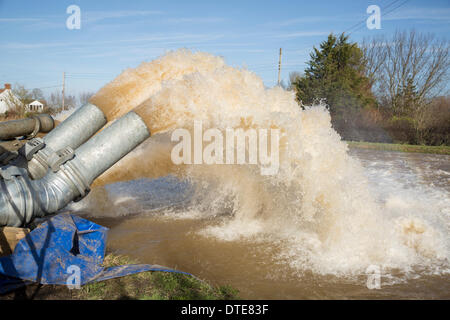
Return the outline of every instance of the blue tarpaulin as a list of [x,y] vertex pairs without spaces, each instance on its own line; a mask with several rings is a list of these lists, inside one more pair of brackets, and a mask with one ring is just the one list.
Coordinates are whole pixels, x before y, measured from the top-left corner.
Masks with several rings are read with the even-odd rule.
[[79,271],[76,276],[80,285],[96,281],[100,281],[146,271],[158,271],[186,273],[156,265],[141,264],[135,265],[128,265],[106,268],[102,266],[105,254],[107,233],[108,229],[92,222],[74,215],[65,213],[57,215],[43,223],[36,228],[17,244],[13,254],[0,258],[0,293],[4,293],[24,285],[31,283],[62,285],[75,284],[74,270]]

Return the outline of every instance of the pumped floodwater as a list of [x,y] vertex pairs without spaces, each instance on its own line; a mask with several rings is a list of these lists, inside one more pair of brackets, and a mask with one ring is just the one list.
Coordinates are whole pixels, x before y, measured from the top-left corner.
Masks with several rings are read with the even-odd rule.
[[[159,264],[189,272],[217,284],[229,284],[239,289],[244,298],[298,299],[303,298],[426,297],[441,298],[448,295],[450,264],[449,213],[449,156],[416,155],[356,150],[351,151],[331,126],[330,115],[324,106],[307,107],[303,111],[297,104],[294,93],[278,88],[266,88],[258,76],[247,70],[227,66],[222,59],[208,54],[179,50],[124,72],[95,95],[91,101],[104,110],[110,121],[131,110],[143,117],[153,136],[120,161],[96,181],[96,187],[86,199],[72,206],[73,210],[86,213],[91,219],[111,228],[108,246],[111,250],[137,258],[142,262]],[[202,121],[204,129],[213,128],[223,132],[228,128],[257,129],[277,128],[280,132],[279,151],[279,170],[275,175],[262,176],[259,165],[175,165],[171,158],[171,151],[175,144],[171,139],[171,132],[180,128],[192,131],[195,121]],[[380,270],[382,289],[370,291],[367,287],[367,270]]]
[[[103,200],[93,206],[93,202],[79,204],[77,210],[97,222],[110,228],[108,243],[108,249],[118,254],[125,254],[144,263],[154,263],[177,268],[194,274],[215,284],[228,284],[240,290],[242,297],[252,299],[293,299],[390,298],[401,299],[405,298],[450,299],[450,285],[448,272],[434,265],[431,258],[428,264],[417,265],[407,269],[381,268],[381,289],[369,290],[367,286],[368,275],[363,268],[352,273],[344,274],[335,273],[321,274],[301,264],[303,242],[295,238],[265,233],[231,240],[222,238],[208,231],[223,227],[233,219],[232,208],[212,217],[191,209],[199,205],[195,202],[196,188],[189,182],[170,177],[116,183],[94,190],[92,196]],[[448,232],[450,177],[450,156],[415,154],[354,149],[349,153],[360,160],[364,167],[364,171],[370,182],[369,186],[377,202],[384,207],[383,214],[386,219],[394,218],[401,211],[407,216],[421,215],[425,221],[439,223],[443,217],[447,217],[447,224],[442,225],[442,230]],[[446,268],[445,262],[439,267]],[[103,202],[107,195],[108,203]]]

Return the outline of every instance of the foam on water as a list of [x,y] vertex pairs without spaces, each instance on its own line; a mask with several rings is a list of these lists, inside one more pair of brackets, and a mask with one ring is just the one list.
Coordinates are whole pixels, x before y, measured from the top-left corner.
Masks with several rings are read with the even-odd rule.
[[[208,54],[179,50],[123,73],[99,92],[92,101],[106,110],[109,118],[113,119],[132,109],[142,116],[155,136],[144,143],[109,170],[96,183],[100,185],[145,177],[156,178],[171,174],[192,182],[197,188],[189,207],[184,208],[184,217],[191,219],[213,219],[214,222],[200,232],[203,236],[228,241],[240,241],[244,239],[255,241],[268,241],[281,247],[278,258],[300,271],[309,270],[322,274],[347,275],[364,272],[369,265],[379,265],[384,269],[408,272],[416,268],[437,273],[449,273],[449,259],[448,214],[439,209],[433,201],[424,201],[405,190],[398,193],[394,189],[389,197],[381,200],[370,185],[368,176],[359,162],[348,154],[348,148],[331,126],[330,115],[324,106],[315,106],[302,111],[296,102],[294,93],[278,87],[266,88],[259,77],[246,69],[237,69],[226,65],[222,59]],[[272,176],[262,176],[256,165],[203,165],[175,166],[170,159],[170,151],[174,144],[169,139],[171,130],[178,128],[192,129],[193,120],[202,120],[204,128],[279,128],[281,132],[279,174]],[[177,218],[177,212],[167,214]]]

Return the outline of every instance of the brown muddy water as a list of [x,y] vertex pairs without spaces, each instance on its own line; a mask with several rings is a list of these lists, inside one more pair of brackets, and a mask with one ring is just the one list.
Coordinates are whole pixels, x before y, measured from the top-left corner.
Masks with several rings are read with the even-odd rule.
[[[208,195],[198,201],[197,188],[193,183],[170,177],[115,183],[94,191],[90,198],[108,196],[108,202],[101,210],[85,202],[75,205],[73,210],[109,228],[108,249],[113,252],[130,256],[144,263],[158,264],[189,272],[216,285],[230,285],[238,289],[243,299],[450,299],[449,251],[450,179],[450,156],[404,153],[356,149],[351,149],[350,154],[361,162],[368,180],[371,194],[383,210],[383,220],[392,221],[393,230],[396,222],[411,219],[403,230],[415,229],[414,237],[408,237],[404,245],[390,245],[394,238],[387,238],[386,255],[372,261],[364,256],[355,244],[343,241],[336,247],[312,244],[316,239],[315,235],[299,226],[288,232],[251,232],[248,221],[234,221],[233,225],[238,228],[241,222],[243,231],[239,237],[226,237],[227,229],[234,215],[232,205],[224,206],[213,214],[204,214],[209,208],[203,203],[212,201]],[[366,271],[371,264],[380,267],[380,289],[368,289],[367,282],[370,276]],[[338,232],[331,227],[327,231],[332,234]],[[363,244],[370,250],[375,244]],[[384,228],[389,228],[389,224],[379,223]],[[374,237],[373,242],[384,241]],[[378,228],[375,224],[367,228]],[[322,242],[330,241],[321,237]]]

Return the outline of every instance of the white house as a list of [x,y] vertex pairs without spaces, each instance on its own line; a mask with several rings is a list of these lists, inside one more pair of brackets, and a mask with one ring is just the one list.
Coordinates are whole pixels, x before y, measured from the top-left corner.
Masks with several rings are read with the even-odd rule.
[[11,89],[11,85],[10,84],[6,84],[3,86],[5,87],[0,89],[0,114],[4,114],[9,111],[14,109],[18,106],[22,106],[22,104],[20,100],[14,95]]
[[25,110],[29,112],[43,112],[44,108],[44,105],[40,102],[37,99],[29,104],[27,104]]

